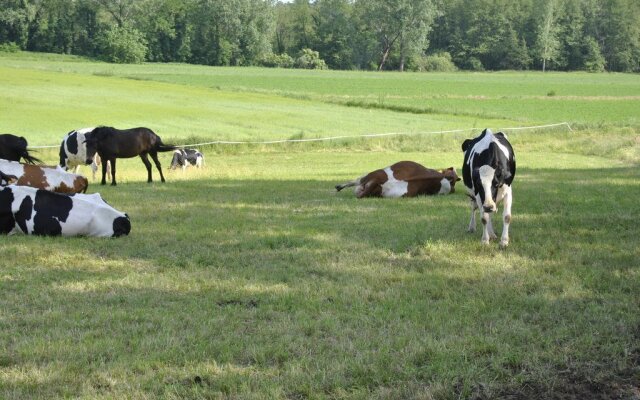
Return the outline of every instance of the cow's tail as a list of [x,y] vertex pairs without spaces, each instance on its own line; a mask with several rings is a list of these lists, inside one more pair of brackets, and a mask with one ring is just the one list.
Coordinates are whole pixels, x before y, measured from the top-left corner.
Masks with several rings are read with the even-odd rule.
[[26,149],[22,152],[21,157],[29,164],[42,164],[42,161],[39,159],[29,154],[29,153]]

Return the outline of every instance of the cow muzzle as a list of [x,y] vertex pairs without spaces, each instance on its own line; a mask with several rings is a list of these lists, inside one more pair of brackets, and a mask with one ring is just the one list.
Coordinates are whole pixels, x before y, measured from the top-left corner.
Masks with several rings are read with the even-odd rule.
[[497,210],[497,206],[495,201],[490,197],[486,197],[484,202],[483,205],[483,211],[487,213],[491,213],[496,211]]
[[492,213],[496,211],[497,207],[496,207],[495,203],[490,203],[492,204],[487,204],[483,205],[483,208],[484,212],[488,213]]

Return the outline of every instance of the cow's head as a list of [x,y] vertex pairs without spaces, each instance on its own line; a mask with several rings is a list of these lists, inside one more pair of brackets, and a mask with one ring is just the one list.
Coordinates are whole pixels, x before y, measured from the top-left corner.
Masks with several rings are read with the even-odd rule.
[[485,212],[495,212],[498,193],[505,183],[505,181],[512,175],[505,164],[499,159],[492,163],[483,165],[473,171],[473,179],[476,192],[479,196]]
[[185,164],[186,160],[186,155],[185,151],[181,149],[178,149],[174,151],[171,163],[169,169],[171,170],[175,170],[178,166],[182,166]]
[[125,212],[124,216],[120,216],[114,219],[113,224],[113,233],[112,237],[119,237],[124,235],[128,235],[130,233],[131,227],[129,216]]
[[477,195],[480,195],[480,200],[483,206],[483,210],[490,213],[496,211],[496,201],[499,184],[496,179],[496,169],[488,165],[482,165],[481,167],[473,170],[472,174],[473,184]]
[[450,193],[454,193],[455,191],[455,183],[461,180],[462,179],[458,176],[456,171],[454,167],[450,167],[440,171],[449,182],[451,187]]
[[93,220],[91,224],[91,229],[90,236],[111,237],[118,237],[129,234],[131,229],[131,224],[128,214],[122,212],[112,207],[97,193],[88,195],[83,195],[83,198],[89,200],[97,206],[96,210],[93,214]]

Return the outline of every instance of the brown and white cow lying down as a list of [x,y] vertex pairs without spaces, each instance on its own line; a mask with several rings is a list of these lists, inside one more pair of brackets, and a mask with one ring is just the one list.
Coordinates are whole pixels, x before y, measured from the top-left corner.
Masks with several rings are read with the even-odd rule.
[[456,181],[461,181],[453,167],[439,171],[427,168],[417,163],[410,161],[402,161],[388,167],[374,171],[353,181],[348,182],[336,186],[336,190],[340,191],[347,187],[355,186],[355,193],[358,198],[371,197],[397,198],[402,197],[414,197],[420,195],[432,195],[453,193]]
[[83,176],[67,172],[61,168],[43,167],[35,165],[25,164],[0,159],[0,171],[9,176],[14,176],[17,180],[16,184],[22,186],[28,186],[40,189],[62,193],[82,193],[86,192],[88,185],[88,180]]
[[121,212],[108,205],[99,194],[76,194],[72,195],[57,193],[25,186],[8,185],[0,188],[0,233],[10,235],[19,233],[32,235],[53,236],[73,236],[116,237],[129,234],[131,227],[128,215]]

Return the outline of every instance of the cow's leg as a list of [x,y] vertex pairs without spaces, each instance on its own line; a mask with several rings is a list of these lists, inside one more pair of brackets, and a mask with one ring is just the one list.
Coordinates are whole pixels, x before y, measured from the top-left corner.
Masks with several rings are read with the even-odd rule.
[[95,182],[96,177],[96,173],[98,169],[98,165],[96,165],[95,159],[94,161],[91,165],[92,175],[92,180],[94,180]]
[[157,156],[157,152],[150,152],[150,154],[159,172],[161,178],[161,182],[165,182],[165,179],[163,175],[161,165],[159,161]]
[[505,189],[504,198],[503,223],[503,227],[502,236],[500,242],[500,248],[506,248],[509,243],[509,229],[511,218],[512,194],[511,187],[509,186]]
[[356,190],[356,198],[373,197],[382,197],[382,186],[377,182],[372,180],[361,186],[362,190],[360,191]]
[[[116,180],[116,159],[115,157],[107,160],[111,163],[111,173],[112,181],[111,186],[116,186],[117,185]],[[103,161],[103,172],[104,170],[105,172],[106,168],[104,166],[106,163],[107,165],[107,161]],[[103,183],[105,178],[104,177],[104,172],[103,174]]]
[[[491,213],[485,212],[483,210],[482,214],[481,219],[483,226],[483,233],[481,241],[484,244],[489,244],[491,237],[491,233],[492,229],[491,224]],[[491,230],[490,232],[490,228],[491,226]]]
[[360,182],[360,178],[357,179],[352,181],[346,182],[342,184],[339,184],[335,186],[336,191],[340,191],[345,188],[350,187],[352,187],[358,185]]
[[487,227],[490,240],[497,239],[497,236],[493,227],[492,220],[491,216],[492,218],[493,213],[489,213],[489,218],[487,223]]
[[471,198],[470,204],[471,208],[471,213],[470,222],[467,231],[471,233],[475,232],[476,228],[476,211],[478,208],[477,202],[475,198]]
[[152,182],[152,166],[149,160],[148,161],[148,157],[147,153],[142,153],[141,152],[140,157],[144,164],[147,170],[148,174],[148,178],[147,182],[150,183]]

